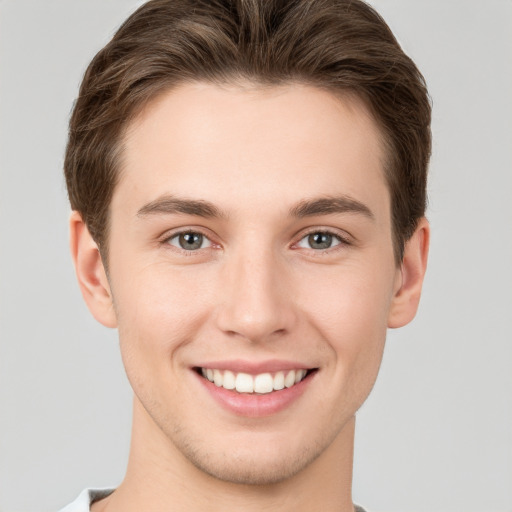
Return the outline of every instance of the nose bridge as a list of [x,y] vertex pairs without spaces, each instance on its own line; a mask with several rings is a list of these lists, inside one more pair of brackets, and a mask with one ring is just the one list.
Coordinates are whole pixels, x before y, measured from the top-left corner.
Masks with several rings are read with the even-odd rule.
[[218,314],[219,327],[225,332],[238,335],[251,341],[261,341],[273,335],[285,333],[291,329],[294,319],[293,305],[291,301],[291,295],[287,289],[287,278],[283,263],[271,249],[251,246],[239,249],[228,256],[225,263],[223,275],[223,297]]

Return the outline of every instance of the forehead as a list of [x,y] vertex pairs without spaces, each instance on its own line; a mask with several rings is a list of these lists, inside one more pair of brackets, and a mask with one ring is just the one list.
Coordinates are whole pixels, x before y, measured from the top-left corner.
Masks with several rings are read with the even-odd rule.
[[299,195],[342,193],[367,202],[376,195],[387,195],[383,170],[384,155],[379,128],[363,102],[352,96],[337,97],[333,93],[308,86],[296,84],[268,87],[244,85],[222,86],[203,83],[184,84],[162,94],[148,105],[129,126],[125,138],[123,161],[119,184],[114,194],[113,209],[118,196],[130,196],[133,201],[148,202],[163,194],[198,195],[236,207],[235,201],[248,205],[265,204],[276,199],[284,203],[296,201]]

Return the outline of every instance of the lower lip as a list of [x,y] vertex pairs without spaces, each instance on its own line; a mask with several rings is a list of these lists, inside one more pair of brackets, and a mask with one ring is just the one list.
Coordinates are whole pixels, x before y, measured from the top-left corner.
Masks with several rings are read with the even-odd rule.
[[275,414],[287,408],[302,395],[311,382],[316,372],[309,374],[301,381],[291,387],[265,394],[257,394],[239,393],[233,390],[227,390],[216,385],[200,375],[194,372],[201,383],[214,399],[224,408],[237,415],[248,417],[263,417]]

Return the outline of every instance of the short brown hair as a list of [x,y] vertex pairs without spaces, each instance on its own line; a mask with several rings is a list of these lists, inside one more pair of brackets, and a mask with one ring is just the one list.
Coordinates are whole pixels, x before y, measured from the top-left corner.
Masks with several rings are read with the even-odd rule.
[[381,128],[386,149],[385,173],[390,192],[395,255],[398,262],[402,259],[404,245],[414,231],[418,221],[425,214],[427,169],[431,150],[431,107],[424,79],[412,60],[403,52],[386,23],[370,6],[359,0],[152,0],[143,5],[127,19],[107,45],[94,57],[85,74],[71,118],[65,160],[65,174],[71,207],[80,213],[105,258],[107,253],[109,206],[118,178],[124,132],[128,124],[152,98],[164,90],[185,82],[235,83],[241,79],[264,85],[277,85],[289,82],[298,82],[342,93],[349,92],[364,100]]

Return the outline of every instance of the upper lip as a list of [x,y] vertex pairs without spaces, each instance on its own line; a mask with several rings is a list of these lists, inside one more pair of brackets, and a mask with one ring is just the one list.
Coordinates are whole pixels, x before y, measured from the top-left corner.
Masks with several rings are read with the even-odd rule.
[[255,375],[263,373],[270,373],[279,371],[283,371],[301,369],[309,370],[315,368],[311,366],[297,361],[272,359],[257,362],[245,360],[238,359],[234,360],[210,361],[195,365],[196,368],[214,369],[223,370],[229,370],[235,373],[246,373]]

